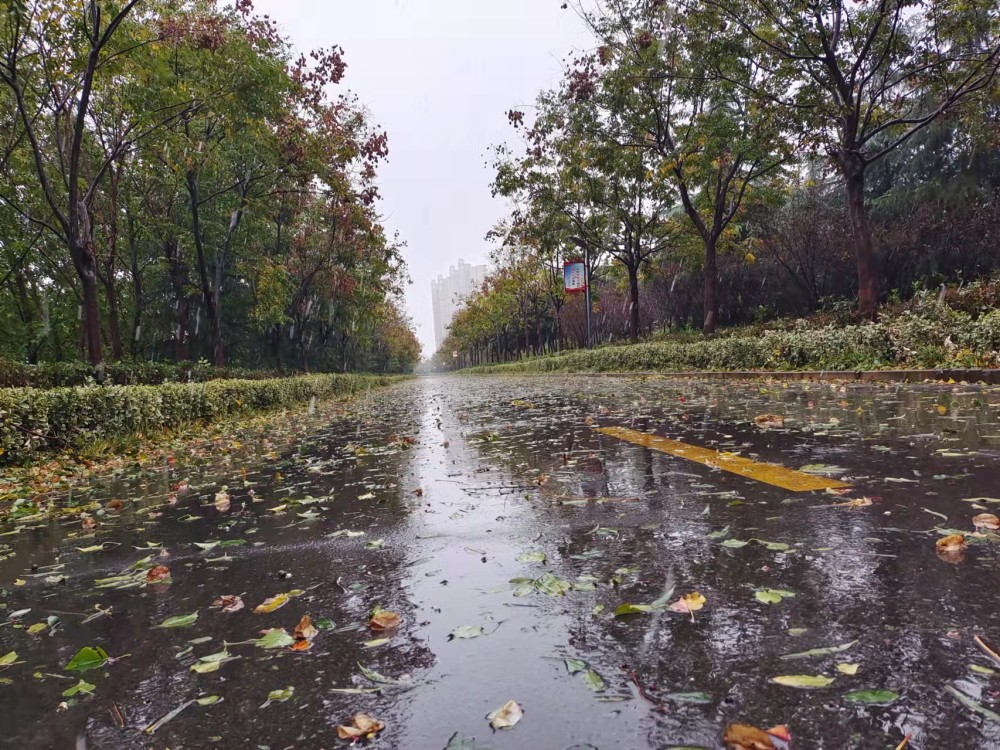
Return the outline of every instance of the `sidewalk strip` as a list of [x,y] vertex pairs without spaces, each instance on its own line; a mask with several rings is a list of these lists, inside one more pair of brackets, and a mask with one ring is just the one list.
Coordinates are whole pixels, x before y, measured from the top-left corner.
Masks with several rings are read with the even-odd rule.
[[654,450],[732,473],[795,492],[801,492],[850,487],[846,483],[826,477],[813,475],[772,464],[760,463],[738,456],[708,449],[647,433],[620,427],[598,428],[603,434]]

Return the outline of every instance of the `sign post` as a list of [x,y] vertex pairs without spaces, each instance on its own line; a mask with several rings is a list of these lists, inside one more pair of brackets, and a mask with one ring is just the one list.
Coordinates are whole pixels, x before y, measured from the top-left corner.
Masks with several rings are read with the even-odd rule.
[[571,294],[585,292],[585,297],[587,328],[587,349],[592,347],[592,326],[591,317],[592,305],[589,273],[590,269],[590,263],[589,244],[574,239],[575,243],[583,247],[585,256],[582,261],[578,258],[567,260],[564,264],[564,284],[566,292]]

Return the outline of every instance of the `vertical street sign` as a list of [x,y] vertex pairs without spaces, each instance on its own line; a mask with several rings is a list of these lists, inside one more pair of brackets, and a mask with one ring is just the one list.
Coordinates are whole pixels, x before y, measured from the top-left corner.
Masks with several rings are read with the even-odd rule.
[[564,285],[566,293],[578,293],[586,291],[587,287],[586,270],[586,264],[581,260],[575,259],[564,262]]

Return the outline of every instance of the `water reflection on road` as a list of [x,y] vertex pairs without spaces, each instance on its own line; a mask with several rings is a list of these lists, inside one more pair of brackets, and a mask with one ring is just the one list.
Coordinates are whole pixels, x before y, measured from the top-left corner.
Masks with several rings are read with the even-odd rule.
[[[618,378],[452,378],[413,380],[374,395],[297,446],[275,453],[248,446],[240,461],[145,469],[95,486],[90,499],[127,498],[125,510],[103,515],[96,530],[84,531],[77,516],[10,527],[0,571],[7,614],[31,609],[0,628],[0,655],[16,650],[18,663],[1,669],[0,743],[14,747],[69,747],[82,735],[95,747],[336,747],[335,726],[361,710],[387,723],[379,747],[441,749],[458,732],[470,748],[717,748],[729,722],[790,726],[794,748],[894,748],[910,733],[912,748],[1000,748],[1000,725],[960,703],[944,689],[950,685],[984,708],[999,712],[1000,670],[972,641],[976,635],[1000,647],[1000,605],[996,593],[999,544],[988,536],[974,537],[963,557],[939,560],[934,544],[946,528],[971,533],[974,514],[1000,511],[997,499],[1000,391],[961,386],[735,385]],[[831,474],[853,485],[848,493],[794,493],[598,434],[601,426],[622,426],[761,461]],[[304,654],[246,645],[266,628],[292,629],[304,613],[328,625]],[[171,569],[171,585],[98,590],[94,580],[117,574],[151,555]],[[708,602],[691,617],[662,608],[620,618],[612,614],[621,604],[650,604],[673,589],[671,600],[697,590]],[[85,645],[101,646],[122,660],[78,676],[62,668]],[[383,645],[365,623],[375,606],[401,613],[404,625]],[[512,698],[525,709],[515,729],[493,735],[484,716]],[[203,695],[219,695],[222,703],[188,707],[150,736],[140,730],[173,709]],[[805,691],[771,682],[777,675],[831,677],[828,687]],[[206,675],[189,670],[199,657],[221,651],[237,657]],[[220,594],[241,594],[248,607],[229,616],[209,608]],[[271,614],[252,612],[265,598],[298,589],[304,592]],[[844,697],[861,690],[892,691],[898,698],[867,705]],[[198,620],[189,628],[152,630],[163,619],[198,611]],[[382,693],[342,692],[375,689],[358,664],[403,684],[382,685]],[[59,702],[81,675],[93,686],[93,696]],[[789,660],[782,655],[856,642],[843,652]],[[568,672],[567,657],[600,675],[599,684]],[[269,691],[295,687],[292,700],[266,704]],[[229,510],[219,511],[212,500],[224,484],[232,498]],[[759,414],[781,415],[783,427],[755,425]],[[29,635],[27,628],[58,616],[57,626]],[[771,604],[756,595],[767,590],[785,592]],[[84,622],[97,606],[112,613]]]

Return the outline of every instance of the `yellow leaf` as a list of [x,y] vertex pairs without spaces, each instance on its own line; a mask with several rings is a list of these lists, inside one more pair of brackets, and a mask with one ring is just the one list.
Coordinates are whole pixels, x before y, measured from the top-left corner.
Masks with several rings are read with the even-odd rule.
[[268,613],[273,612],[286,604],[289,600],[289,595],[283,593],[267,599],[260,605],[255,608],[254,613]]
[[859,668],[858,664],[843,663],[839,663],[836,668],[840,672],[844,674],[853,676],[857,674]]

